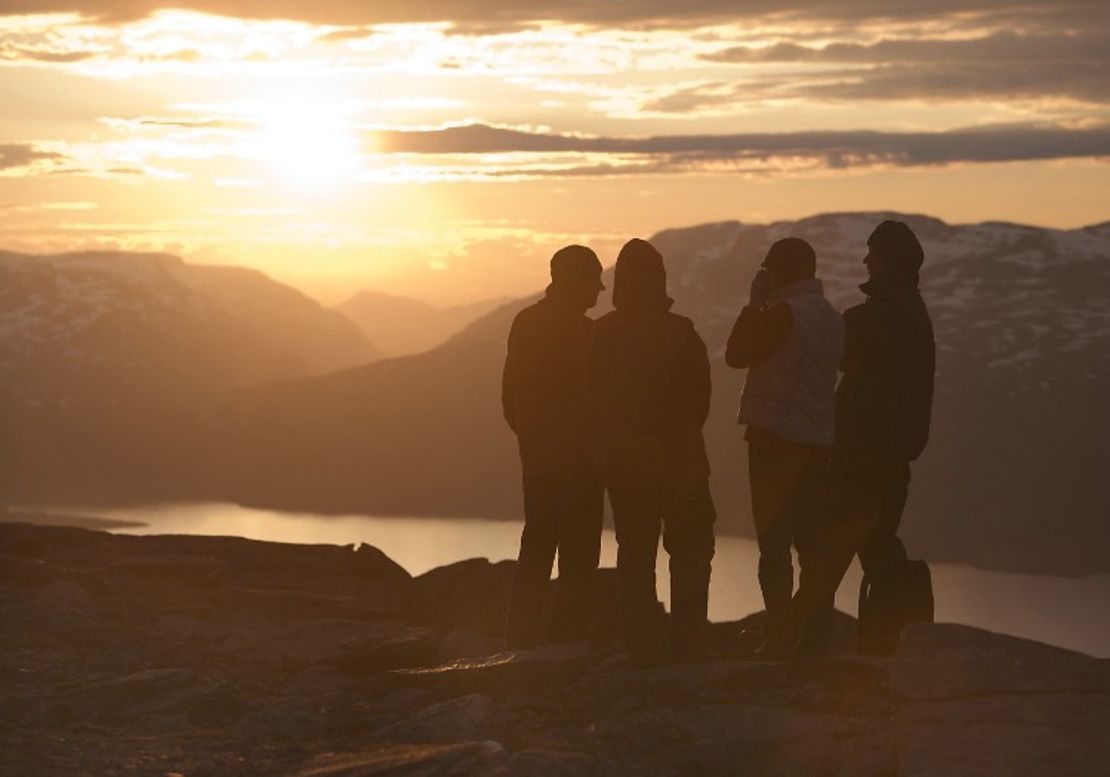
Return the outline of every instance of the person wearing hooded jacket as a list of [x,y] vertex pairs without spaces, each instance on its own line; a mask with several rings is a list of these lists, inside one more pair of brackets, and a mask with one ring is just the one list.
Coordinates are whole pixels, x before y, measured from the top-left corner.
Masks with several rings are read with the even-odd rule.
[[829,456],[835,438],[836,384],[844,346],[844,324],[838,311],[825,299],[821,281],[816,278],[816,255],[811,245],[800,238],[790,237],[774,242],[752,283],[749,303],[741,310],[726,345],[726,362],[730,367],[748,369],[737,420],[746,426],[752,510],[759,550],[758,577],[765,605],[764,635],[767,646],[788,626],[794,582],[791,547],[797,548],[802,579],[810,575],[821,548],[818,538],[824,521],[823,501]]
[[911,463],[923,452],[928,440],[934,386],[935,346],[932,322],[918,287],[924,253],[916,236],[905,222],[885,220],[871,234],[864,263],[870,279],[860,286],[867,301],[844,311],[846,339],[836,410],[836,425],[831,492],[831,522],[822,557],[822,569],[799,587],[792,605],[793,637],[802,632],[822,610],[831,607],[832,597],[854,555],[858,553],[865,576],[879,586],[897,576],[907,563],[906,549],[897,534],[908,495]]
[[709,467],[702,431],[710,407],[710,369],[706,347],[689,319],[669,311],[674,301],[666,295],[666,275],[662,256],[649,242],[634,238],[620,250],[615,269],[612,311],[596,321],[589,358],[589,387],[598,465],[612,508],[618,544],[618,575],[625,646],[634,654],[653,654],[663,647],[654,571],[660,535],[670,556],[671,588],[671,649],[677,653],[697,651],[705,635],[711,560],[713,556],[715,512],[708,485]]
[[554,559],[558,550],[559,574],[549,635],[555,641],[575,641],[588,638],[593,577],[599,562],[604,492],[594,468],[589,436],[586,368],[593,321],[584,313],[596,304],[602,286],[602,267],[595,253],[587,247],[572,244],[556,252],[551,261],[551,282],[543,298],[518,313],[510,330],[502,381],[503,416],[518,438],[522,468],[525,523],[507,616],[506,641],[511,647],[530,648],[542,638],[544,605]]

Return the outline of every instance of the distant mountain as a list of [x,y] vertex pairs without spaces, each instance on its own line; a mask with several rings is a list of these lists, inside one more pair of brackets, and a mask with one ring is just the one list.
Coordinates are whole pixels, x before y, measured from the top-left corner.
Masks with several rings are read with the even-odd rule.
[[373,290],[363,290],[335,309],[354,322],[385,356],[398,356],[425,351],[440,344],[450,336],[506,300],[494,299],[456,306],[440,307],[421,301]]
[[135,464],[134,479],[158,462],[148,455],[153,450],[174,452],[175,466],[183,452],[182,438],[199,431],[198,420],[207,417],[209,405],[237,387],[285,379],[302,378],[375,360],[379,353],[351,322],[295,290],[246,268],[189,265],[171,255],[116,252],[89,252],[42,256],[0,252],[0,391],[5,437],[1,482],[46,483],[47,492],[63,494],[75,483],[89,481],[112,491],[121,488],[102,481],[100,468],[116,458],[121,466]]
[[371,361],[379,355],[374,346],[344,317],[326,309],[299,292],[246,268],[190,265],[171,255],[116,252],[95,252],[40,256],[0,252],[0,339],[5,345],[0,367],[3,390],[16,390],[29,399],[42,401],[89,393],[95,386],[126,391],[219,392],[238,386],[318,374]]
[[[1110,570],[1109,481],[1103,472],[1110,457],[1110,333],[1110,229],[1107,224],[1077,230],[1056,230],[1001,223],[950,225],[930,217],[882,213],[827,214],[768,226],[730,222],[663,231],[651,239],[666,257],[675,311],[691,316],[711,348],[715,393],[707,430],[720,530],[752,534],[744,446],[733,413],[744,374],[723,365],[723,345],[752,275],[772,241],[790,234],[808,239],[818,250],[820,273],[834,302],[842,307],[860,300],[866,237],[884,217],[908,220],[926,246],[923,290],[936,324],[938,347],[937,397],[930,446],[915,468],[905,532],[915,554],[997,568],[1072,573]],[[520,517],[520,502],[515,443],[500,417],[498,386],[508,325],[524,300],[499,307],[433,351],[314,378],[241,392],[220,418],[219,456],[212,459],[220,497],[290,508],[375,511],[384,513]]]

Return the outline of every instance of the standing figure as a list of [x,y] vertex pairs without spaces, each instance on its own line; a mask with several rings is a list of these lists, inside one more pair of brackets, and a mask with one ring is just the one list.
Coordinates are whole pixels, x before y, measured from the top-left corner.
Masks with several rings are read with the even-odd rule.
[[542,636],[544,605],[557,550],[560,569],[549,636],[555,641],[574,641],[588,638],[593,577],[598,565],[603,514],[603,488],[595,472],[588,431],[587,362],[593,321],[585,315],[604,287],[600,279],[602,267],[595,253],[585,246],[571,245],[557,251],[551,259],[551,283],[542,299],[518,313],[510,330],[502,386],[503,413],[518,439],[522,467],[525,522],[507,618],[506,641],[512,647],[527,648],[535,646]]
[[916,236],[905,222],[885,220],[869,236],[864,262],[870,279],[860,287],[867,301],[845,311],[846,339],[842,378],[837,396],[837,427],[831,488],[831,522],[822,557],[822,569],[801,585],[792,605],[795,634],[808,626],[827,607],[854,555],[858,552],[865,577],[861,595],[860,626],[861,648],[870,652],[893,652],[899,631],[906,621],[932,619],[932,590],[925,562],[910,562],[897,534],[907,497],[911,463],[924,451],[928,438],[934,387],[935,349],[932,322],[917,285],[924,252]]
[[749,303],[742,309],[727,342],[726,361],[730,367],[749,369],[740,402],[738,422],[747,425],[752,510],[759,548],[758,577],[766,609],[763,652],[770,652],[788,626],[795,579],[790,548],[797,548],[803,578],[812,572],[814,556],[820,552],[825,479],[835,432],[836,386],[844,345],[844,324],[838,311],[825,299],[821,281],[816,278],[816,256],[810,244],[798,238],[785,238],[773,244],[752,283]]
[[663,258],[649,242],[633,238],[621,250],[616,264],[613,297],[614,311],[596,321],[590,360],[590,389],[600,471],[610,498],[618,544],[618,570],[623,632],[629,652],[642,655],[657,653],[664,645],[656,588],[655,567],[660,534],[670,557],[671,597],[670,650],[679,655],[697,651],[706,633],[709,570],[714,552],[714,508],[708,485],[709,467],[702,432],[711,401],[710,369],[705,346],[689,319],[670,312],[673,300],[667,296]]

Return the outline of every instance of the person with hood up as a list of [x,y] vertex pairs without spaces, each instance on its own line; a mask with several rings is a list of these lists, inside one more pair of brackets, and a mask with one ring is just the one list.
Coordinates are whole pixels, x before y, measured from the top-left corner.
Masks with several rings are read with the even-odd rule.
[[507,613],[506,642],[513,648],[531,648],[542,638],[544,603],[557,550],[560,564],[550,634],[553,641],[576,641],[588,638],[594,573],[598,567],[604,503],[603,489],[595,470],[588,429],[587,364],[593,321],[586,315],[604,288],[601,278],[602,267],[595,253],[587,247],[572,244],[557,251],[550,261],[551,281],[543,298],[518,313],[509,333],[502,383],[503,416],[517,436],[522,466],[525,523],[522,532],[519,558]]
[[[897,534],[907,498],[911,463],[924,451],[928,438],[934,389],[935,346],[932,322],[918,287],[924,252],[914,232],[903,221],[885,220],[871,233],[864,261],[870,279],[860,286],[867,301],[845,311],[846,341],[836,411],[836,437],[831,488],[830,528],[822,555],[822,570],[801,584],[793,602],[793,635],[798,634],[831,605],[832,597],[854,555],[858,553],[865,577],[860,599],[860,648],[869,652],[893,652],[901,626],[911,620],[932,620],[932,591],[925,562],[910,562]],[[870,592],[880,607],[867,606]]]
[[655,567],[660,534],[670,557],[671,589],[670,649],[677,654],[696,652],[701,645],[707,628],[708,587],[713,553],[715,512],[708,484],[709,468],[702,431],[709,410],[711,387],[706,347],[689,319],[669,311],[674,301],[667,295],[663,257],[649,242],[634,238],[620,250],[615,270],[612,311],[596,321],[590,357],[590,389],[599,468],[612,508],[618,545],[618,575],[624,639],[630,653],[642,655],[656,654],[664,645],[656,588]]
[[770,651],[776,635],[788,628],[794,583],[791,547],[797,548],[803,578],[811,574],[823,515],[824,484],[835,433],[836,386],[844,345],[844,324],[838,311],[825,299],[821,281],[816,278],[816,257],[813,248],[804,240],[791,237],[774,242],[752,283],[749,302],[741,311],[726,345],[726,362],[731,367],[749,369],[740,402],[738,420],[747,427],[752,510],[759,549],[758,577],[765,605],[764,644]]

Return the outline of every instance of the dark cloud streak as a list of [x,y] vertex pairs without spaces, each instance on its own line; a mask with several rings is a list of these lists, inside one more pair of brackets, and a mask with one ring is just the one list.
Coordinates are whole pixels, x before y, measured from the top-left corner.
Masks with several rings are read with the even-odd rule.
[[583,2],[579,0],[489,0],[480,4],[458,0],[412,0],[402,3],[385,0],[319,0],[310,4],[295,0],[273,0],[263,3],[251,0],[81,0],[0,0],[0,15],[74,12],[109,23],[141,19],[159,10],[177,9],[252,19],[289,19],[323,24],[352,25],[415,22],[454,21],[484,32],[519,28],[522,23],[551,20],[606,26],[650,24],[681,26],[723,20],[753,21],[805,19],[851,23],[870,21],[919,21],[951,16],[1002,15],[1033,20],[1064,17],[1079,23],[1105,13],[1105,4],[1099,0],[1061,0],[1052,4],[1051,10],[1014,0],[744,0],[688,0],[680,5],[670,0],[640,0],[636,2]]
[[36,62],[62,64],[84,61],[100,56],[101,52],[83,50],[57,51],[41,48],[17,46],[9,41],[0,42],[0,62]]
[[963,163],[1001,162],[1110,156],[1110,124],[1083,129],[1005,125],[937,132],[826,131],[642,137],[588,137],[526,131],[478,124],[430,130],[378,132],[374,136],[382,152],[433,155],[453,155],[526,153],[615,155],[633,159],[631,164],[646,164],[635,157],[653,158],[653,165],[704,165],[711,162],[759,161],[774,158],[809,160],[833,169],[882,164],[907,167]]
[[63,155],[53,152],[40,150],[32,144],[20,143],[0,144],[0,170],[5,170],[25,167],[39,161],[59,162],[65,159]]
[[964,39],[910,38],[888,38],[865,44],[850,42],[831,43],[824,46],[807,46],[784,42],[762,47],[750,46],[735,46],[702,57],[709,61],[728,63],[819,62],[878,64],[911,63],[956,63],[1075,62],[1080,63],[1090,61],[1110,62],[1110,33],[1096,29],[1073,35],[1020,35],[1010,32]]

